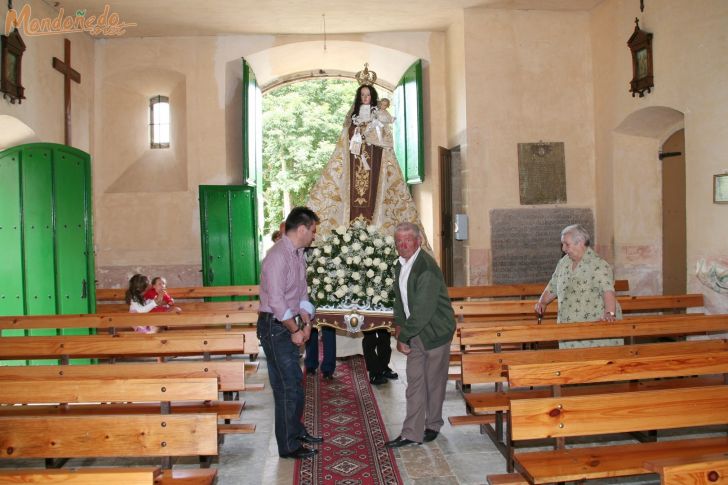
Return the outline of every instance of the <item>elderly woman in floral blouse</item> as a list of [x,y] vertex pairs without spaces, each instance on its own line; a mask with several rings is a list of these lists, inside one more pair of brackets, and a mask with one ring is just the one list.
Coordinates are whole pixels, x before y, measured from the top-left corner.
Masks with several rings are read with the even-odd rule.
[[[615,296],[613,273],[609,264],[597,255],[590,246],[590,238],[588,232],[580,225],[570,225],[563,229],[561,235],[562,250],[566,255],[559,261],[551,279],[535,306],[535,310],[539,315],[543,314],[549,303],[558,297],[558,308],[557,323],[563,323],[593,321],[613,321],[621,318],[621,312]],[[623,339],[600,339],[596,340],[561,342],[560,348],[619,345],[623,343]]]

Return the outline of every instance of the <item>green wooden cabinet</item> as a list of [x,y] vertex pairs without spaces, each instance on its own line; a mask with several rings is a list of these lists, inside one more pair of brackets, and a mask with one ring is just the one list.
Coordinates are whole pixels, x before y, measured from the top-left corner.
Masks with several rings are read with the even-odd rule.
[[[95,311],[94,272],[91,200],[90,157],[87,153],[60,144],[35,143],[11,148],[0,152],[0,315],[22,315],[87,313]],[[40,329],[27,331],[4,330],[2,336],[74,334],[89,334],[89,329]],[[57,361],[39,360],[29,363],[54,363]]]
[[[244,186],[199,186],[199,194],[202,241],[202,256],[203,282],[205,286],[254,285],[259,283],[259,265],[257,227],[256,187]],[[214,300],[242,300],[246,297],[227,298],[215,298]]]

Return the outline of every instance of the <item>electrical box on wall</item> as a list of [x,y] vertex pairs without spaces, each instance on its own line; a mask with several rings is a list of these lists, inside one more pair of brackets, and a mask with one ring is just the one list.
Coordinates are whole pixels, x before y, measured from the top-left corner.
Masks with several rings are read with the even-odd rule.
[[463,241],[468,239],[468,218],[467,214],[455,214],[455,225],[454,229],[455,233],[455,240]]

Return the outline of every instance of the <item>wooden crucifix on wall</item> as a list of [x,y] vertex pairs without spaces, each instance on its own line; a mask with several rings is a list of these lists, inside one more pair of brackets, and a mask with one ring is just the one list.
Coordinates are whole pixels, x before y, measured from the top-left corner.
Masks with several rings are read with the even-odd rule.
[[69,147],[71,144],[71,80],[80,84],[81,80],[81,75],[71,67],[71,44],[68,39],[64,39],[64,61],[54,57],[52,61],[53,68],[64,74],[64,107],[65,129],[64,143]]

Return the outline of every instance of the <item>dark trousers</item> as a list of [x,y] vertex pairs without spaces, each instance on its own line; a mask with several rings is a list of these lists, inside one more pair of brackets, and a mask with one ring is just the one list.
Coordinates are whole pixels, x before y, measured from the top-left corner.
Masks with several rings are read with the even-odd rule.
[[367,369],[371,375],[381,374],[388,369],[391,355],[390,334],[387,329],[380,329],[372,331],[364,332],[362,347]]
[[300,443],[297,438],[305,433],[305,428],[301,422],[301,418],[304,406],[304,390],[302,385],[303,375],[298,361],[299,357],[299,349],[291,340],[291,333],[270,314],[260,313],[257,324],[257,335],[261,342],[267,360],[269,380],[273,394],[275,406],[275,432],[279,454],[291,453],[300,447]]
[[[323,348],[323,359],[321,363],[321,372],[325,374],[333,374],[336,366],[336,334],[334,329],[326,326],[322,326],[320,331]],[[306,353],[304,363],[306,369],[312,370],[316,370],[319,365],[318,338],[319,331],[313,328],[311,332],[310,338],[306,344]]]

